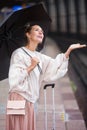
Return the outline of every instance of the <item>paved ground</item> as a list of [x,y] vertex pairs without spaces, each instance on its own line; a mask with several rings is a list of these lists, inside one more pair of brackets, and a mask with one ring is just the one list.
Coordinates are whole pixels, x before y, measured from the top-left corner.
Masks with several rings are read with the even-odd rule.
[[[52,114],[53,116],[52,101],[52,89],[50,88],[47,89],[47,116],[48,126],[47,124],[48,130],[86,130],[84,122],[81,111],[80,111],[73,92],[71,88],[72,85],[74,89],[74,86],[70,80],[68,76],[68,74],[65,74],[67,75],[55,82],[55,117],[55,119],[56,119],[54,123],[55,123],[55,129],[51,129],[53,128],[53,122],[54,120]],[[6,79],[0,82],[0,130],[5,130],[5,118],[6,104],[8,92],[9,85],[8,84],[8,79]],[[44,116],[45,118],[44,107],[44,96],[43,85],[40,91],[40,99],[38,103],[37,121],[37,130],[46,130],[45,125]],[[59,50],[55,43],[52,39],[47,38],[46,43],[47,41],[46,45],[43,50],[44,53],[54,58],[59,52]]]

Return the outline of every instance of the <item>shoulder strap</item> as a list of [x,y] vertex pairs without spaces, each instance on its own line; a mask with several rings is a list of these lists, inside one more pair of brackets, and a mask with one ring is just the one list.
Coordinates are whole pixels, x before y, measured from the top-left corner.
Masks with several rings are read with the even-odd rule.
[[24,52],[32,58],[32,56],[26,51],[22,48],[21,48]]

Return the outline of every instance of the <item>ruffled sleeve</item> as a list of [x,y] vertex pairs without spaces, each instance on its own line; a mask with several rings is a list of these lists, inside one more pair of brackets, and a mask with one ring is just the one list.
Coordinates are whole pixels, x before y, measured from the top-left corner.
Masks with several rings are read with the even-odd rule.
[[64,53],[61,53],[60,55],[59,53],[55,59],[49,58],[51,57],[44,56],[43,69],[44,67],[43,72],[44,70],[43,75],[42,81],[43,80],[45,82],[52,82],[64,76],[66,73],[68,69],[68,62],[69,58],[66,58]]

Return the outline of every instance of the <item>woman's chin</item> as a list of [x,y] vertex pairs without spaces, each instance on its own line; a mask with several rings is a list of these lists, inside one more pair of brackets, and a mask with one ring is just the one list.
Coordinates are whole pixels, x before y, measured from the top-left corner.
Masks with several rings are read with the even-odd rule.
[[40,40],[39,39],[38,44],[42,44],[42,42],[44,41]]
[[40,45],[43,41],[43,39],[38,39],[38,43],[40,43]]
[[42,42],[37,43],[40,44],[42,44]]

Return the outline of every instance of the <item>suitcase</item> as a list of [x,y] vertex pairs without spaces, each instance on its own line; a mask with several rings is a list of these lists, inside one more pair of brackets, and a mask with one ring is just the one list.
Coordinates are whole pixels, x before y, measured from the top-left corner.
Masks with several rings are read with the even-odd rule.
[[53,120],[52,118],[53,125],[52,123],[52,129],[50,130],[55,130],[55,108],[54,95],[54,90],[55,84],[46,84],[44,87],[44,117],[45,115],[44,125],[45,129],[43,130],[47,130],[47,106],[46,108],[47,103],[46,100],[47,102],[46,94],[46,90],[48,87],[52,87],[52,116]]

